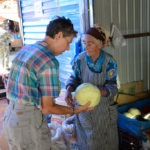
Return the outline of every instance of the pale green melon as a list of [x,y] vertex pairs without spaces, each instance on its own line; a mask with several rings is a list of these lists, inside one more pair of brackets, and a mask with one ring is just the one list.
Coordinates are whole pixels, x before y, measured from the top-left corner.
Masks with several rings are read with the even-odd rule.
[[79,85],[76,90],[75,93],[75,97],[77,101],[80,105],[84,105],[89,101],[91,101],[91,103],[89,107],[95,107],[97,104],[98,106],[98,104],[100,100],[100,95],[101,97],[100,92],[100,90],[95,86],[89,83],[84,83],[80,85]]
[[128,112],[125,112],[124,115],[129,118],[134,119],[135,117],[135,116]]
[[145,114],[143,118],[147,120],[150,120],[150,113],[146,113],[148,114]]
[[131,108],[127,111],[130,113],[135,116],[141,115],[141,113],[139,109],[135,108]]

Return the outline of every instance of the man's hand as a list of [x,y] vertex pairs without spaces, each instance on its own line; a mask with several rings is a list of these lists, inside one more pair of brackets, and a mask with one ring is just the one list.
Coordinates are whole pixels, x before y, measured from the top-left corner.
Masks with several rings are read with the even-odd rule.
[[[72,92],[75,90],[70,86],[68,86],[68,87],[65,94],[65,100],[68,105],[72,107],[75,107],[75,100],[73,94],[72,96]],[[94,109],[94,107],[89,107],[91,103],[90,101],[86,103],[86,104],[82,106],[76,105],[79,107],[74,109],[74,113],[86,112],[90,111]]]
[[75,109],[75,113],[86,112],[90,111],[94,109],[94,107],[89,107],[91,103],[89,100],[86,104]]

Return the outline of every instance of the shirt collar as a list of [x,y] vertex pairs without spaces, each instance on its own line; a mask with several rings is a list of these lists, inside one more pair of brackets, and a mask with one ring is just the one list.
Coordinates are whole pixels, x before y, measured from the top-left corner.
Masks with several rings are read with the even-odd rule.
[[54,57],[54,53],[49,49],[48,44],[44,41],[37,41],[37,43],[43,46],[44,48],[45,46],[45,50],[49,51]]

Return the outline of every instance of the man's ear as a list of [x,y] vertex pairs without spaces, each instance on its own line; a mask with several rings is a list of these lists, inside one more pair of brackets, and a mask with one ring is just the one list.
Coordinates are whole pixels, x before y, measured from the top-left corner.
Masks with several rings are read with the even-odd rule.
[[63,38],[63,33],[62,32],[58,32],[55,36],[56,41],[57,40],[61,38]]

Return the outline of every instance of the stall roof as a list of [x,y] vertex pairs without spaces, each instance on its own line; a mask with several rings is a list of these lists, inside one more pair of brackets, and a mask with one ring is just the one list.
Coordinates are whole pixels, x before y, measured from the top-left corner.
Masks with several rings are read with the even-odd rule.
[[0,17],[15,21],[19,21],[18,10],[18,5],[16,0],[1,0],[0,3]]

